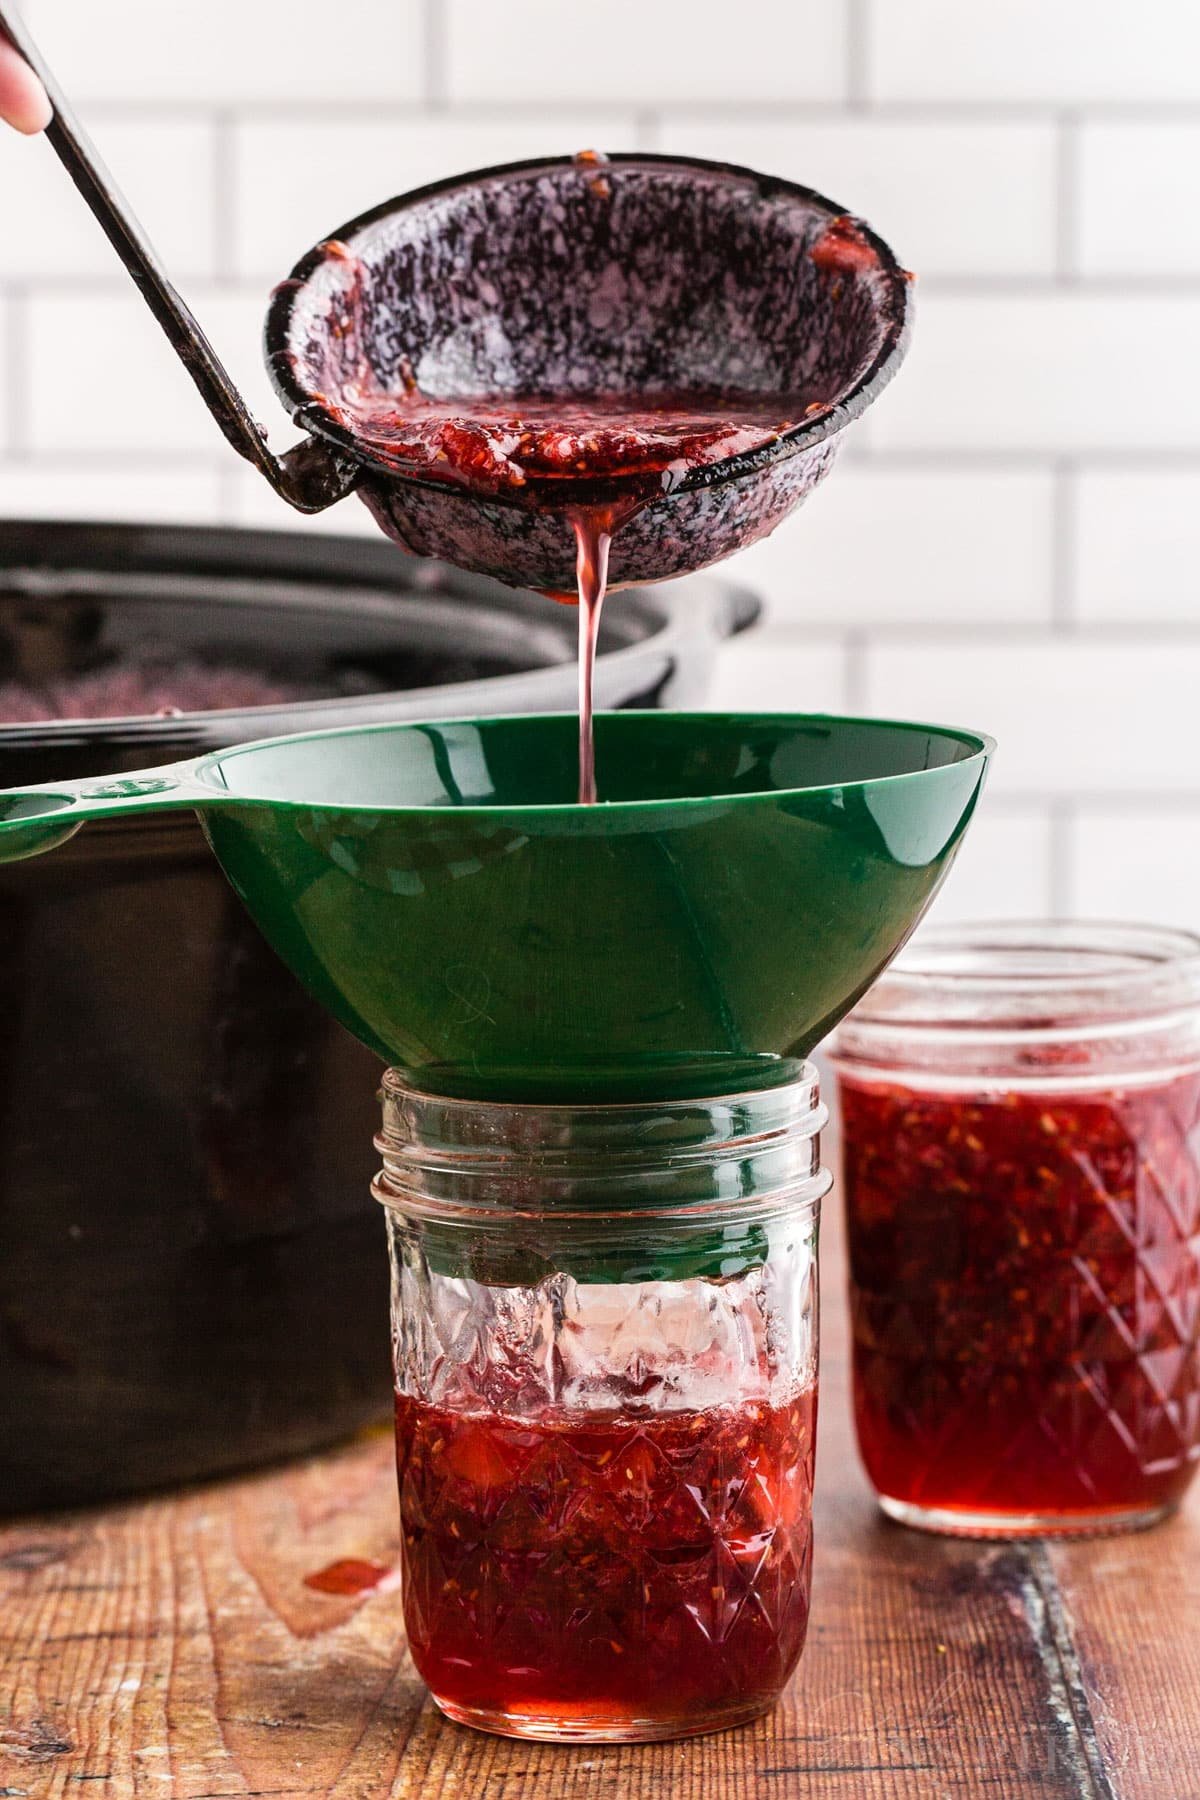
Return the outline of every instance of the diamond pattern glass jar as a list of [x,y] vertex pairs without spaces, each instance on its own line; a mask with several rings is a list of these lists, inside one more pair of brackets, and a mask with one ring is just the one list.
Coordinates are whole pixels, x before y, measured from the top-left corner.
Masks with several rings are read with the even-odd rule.
[[885,1512],[909,1525],[982,1536],[1083,1532],[1151,1525],[1178,1505],[1200,1458],[1200,939],[1180,932],[1133,927],[1036,924],[926,931],[844,1023],[835,1048],[845,1147],[844,1190],[849,1232],[855,1416],[860,1452]]
[[443,1712],[460,1722],[511,1735],[564,1740],[669,1738],[741,1723],[771,1706],[803,1648],[808,1616],[818,1339],[816,1241],[820,1199],[831,1182],[817,1155],[824,1114],[811,1069],[798,1083],[739,1096],[661,1104],[544,1107],[443,1099],[412,1090],[394,1070],[385,1079],[377,1197],[388,1207],[405,1618],[413,1660]]

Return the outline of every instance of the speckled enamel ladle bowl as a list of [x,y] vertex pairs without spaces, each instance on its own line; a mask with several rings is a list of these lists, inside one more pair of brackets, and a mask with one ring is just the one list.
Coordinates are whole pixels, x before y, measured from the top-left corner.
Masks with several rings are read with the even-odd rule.
[[[536,478],[504,494],[485,494],[380,461],[347,423],[346,395],[365,373],[379,390],[401,400],[412,377],[427,396],[629,395],[731,392],[809,401],[801,421],[752,449],[697,467],[622,526],[612,545],[609,585],[667,578],[713,563],[769,532],[829,471],[843,429],[863,412],[896,370],[905,348],[911,286],[886,244],[838,205],[797,184],[710,161],[642,155],[614,156],[601,168],[575,158],[546,159],[480,171],[403,194],[339,228],[303,258],[274,294],[266,322],[266,355],[274,386],[307,440],[278,458],[90,145],[13,8],[0,3],[0,25],[46,82],[56,114],[47,134],[162,325],[229,441],[295,508],[316,512],[356,489],[385,531],[406,547],[521,586],[574,591],[576,548],[570,523]],[[619,493],[620,483],[572,483],[575,500],[600,504]]]

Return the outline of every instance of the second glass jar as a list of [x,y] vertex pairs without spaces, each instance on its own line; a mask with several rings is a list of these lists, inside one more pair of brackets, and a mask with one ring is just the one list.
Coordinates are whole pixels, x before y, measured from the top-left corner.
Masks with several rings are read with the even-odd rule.
[[984,1536],[1082,1532],[1150,1525],[1176,1507],[1200,1459],[1200,940],[1182,932],[1127,926],[1036,923],[926,931],[841,1027],[835,1053],[842,1116],[851,1283],[854,1409],[860,1452],[884,1510],[909,1525]]
[[442,1711],[460,1722],[511,1735],[567,1740],[668,1738],[740,1723],[772,1705],[800,1656],[807,1624],[812,1547],[811,1502],[817,1385],[817,1221],[830,1176],[819,1167],[818,1133],[825,1116],[811,1070],[799,1083],[757,1093],[660,1105],[534,1106],[446,1100],[411,1089],[394,1070],[385,1079],[377,1197],[387,1206],[393,1273],[393,1335],[404,1601],[412,1657]]

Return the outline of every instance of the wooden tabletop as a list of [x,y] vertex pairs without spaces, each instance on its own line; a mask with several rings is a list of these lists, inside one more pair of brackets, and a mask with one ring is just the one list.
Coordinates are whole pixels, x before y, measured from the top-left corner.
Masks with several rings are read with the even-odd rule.
[[1150,1533],[1083,1543],[974,1544],[911,1533],[879,1518],[855,1457],[847,1401],[847,1357],[840,1235],[834,1204],[823,1244],[824,1306],[814,1602],[808,1645],[796,1678],[774,1714],[750,1727],[680,1744],[567,1749],[501,1741],[442,1722],[407,1661],[398,1594],[385,1588],[355,1598],[313,1592],[303,1578],[344,1557],[395,1563],[396,1509],[390,1440],[383,1432],[335,1453],[272,1472],[121,1507],[20,1521],[0,1529],[0,1796],[122,1800],[259,1800],[563,1800],[721,1800],[800,1796],[832,1800],[939,1800],[953,1796],[1087,1800],[1196,1800],[1200,1795],[1200,1492],[1178,1519]]

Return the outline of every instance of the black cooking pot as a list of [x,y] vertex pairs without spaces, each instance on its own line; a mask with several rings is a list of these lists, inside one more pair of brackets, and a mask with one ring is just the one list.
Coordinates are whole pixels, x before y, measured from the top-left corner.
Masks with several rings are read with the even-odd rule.
[[[267,947],[224,882],[190,813],[95,824],[56,855],[0,869],[0,1510],[71,1503],[224,1471],[321,1446],[377,1417],[388,1404],[386,1258],[369,1188],[379,1063],[308,998]],[[0,726],[0,786],[118,770],[282,732],[361,721],[570,708],[575,695],[574,611],[356,538],[181,528],[0,522],[0,680],[44,686],[156,651],[245,668],[306,695],[288,704],[165,717]],[[754,620],[758,604],[744,592],[706,577],[610,601],[597,663],[597,703],[605,707],[687,705],[701,698],[717,643]]]

